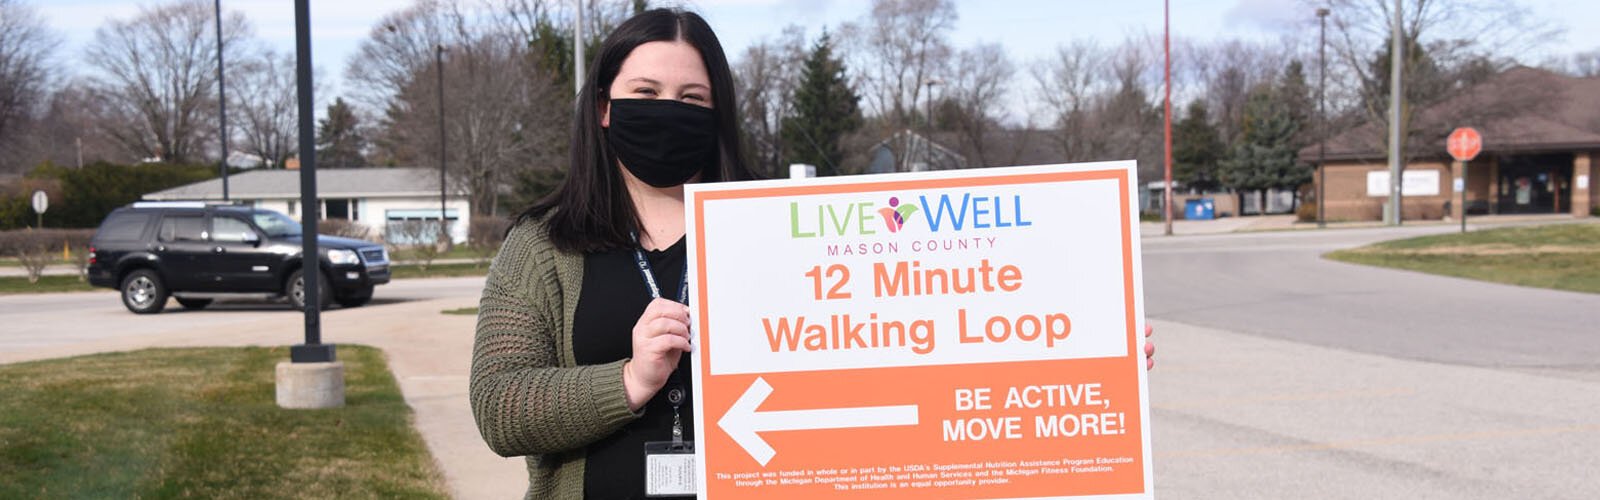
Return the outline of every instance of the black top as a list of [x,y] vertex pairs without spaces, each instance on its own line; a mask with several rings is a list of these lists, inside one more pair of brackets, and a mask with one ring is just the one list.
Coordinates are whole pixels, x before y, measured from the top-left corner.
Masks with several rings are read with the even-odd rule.
[[[583,284],[574,317],[573,346],[576,362],[580,365],[602,364],[632,357],[631,331],[652,298],[637,265],[633,248],[621,248],[585,255]],[[584,490],[586,498],[644,498],[644,442],[671,441],[673,410],[665,395],[676,384],[681,384],[684,393],[689,395],[689,354],[681,357],[675,376],[645,406],[643,416],[586,448]],[[666,250],[645,252],[663,298],[678,299],[686,264],[685,241],[681,239]],[[693,413],[691,400],[686,398],[679,408],[685,441],[693,440]]]

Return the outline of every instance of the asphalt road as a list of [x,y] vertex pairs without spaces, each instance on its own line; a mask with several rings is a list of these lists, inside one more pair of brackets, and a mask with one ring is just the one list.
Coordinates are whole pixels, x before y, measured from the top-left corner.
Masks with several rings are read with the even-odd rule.
[[1499,285],[1325,261],[1317,256],[1329,250],[1453,228],[1428,227],[1151,238],[1143,240],[1147,311],[1157,329],[1158,366],[1150,378],[1156,493],[1169,498],[1267,499],[1314,498],[1586,499],[1600,497],[1600,477],[1592,473],[1600,454],[1600,296]]
[[1302,343],[1407,359],[1486,367],[1525,368],[1565,372],[1584,377],[1600,368],[1600,295],[1510,286],[1349,264],[1318,258],[1325,252],[1401,237],[1455,231],[1455,226],[1423,226],[1398,228],[1301,231],[1162,238],[1147,238],[1143,241],[1148,315],[1155,318]]

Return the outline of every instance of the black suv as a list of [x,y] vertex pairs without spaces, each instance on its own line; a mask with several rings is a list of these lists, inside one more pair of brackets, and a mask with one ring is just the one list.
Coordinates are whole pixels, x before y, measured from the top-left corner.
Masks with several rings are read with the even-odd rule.
[[[287,298],[296,309],[305,309],[302,257],[301,224],[276,211],[239,206],[184,202],[142,202],[114,210],[102,223],[90,242],[89,280],[92,285],[120,289],[124,305],[135,314],[160,313],[171,295],[186,309],[205,308],[219,294],[267,294]],[[381,245],[368,241],[319,235],[320,306],[326,308],[331,300],[349,308],[363,305],[372,298],[374,287],[390,280],[388,255]]]

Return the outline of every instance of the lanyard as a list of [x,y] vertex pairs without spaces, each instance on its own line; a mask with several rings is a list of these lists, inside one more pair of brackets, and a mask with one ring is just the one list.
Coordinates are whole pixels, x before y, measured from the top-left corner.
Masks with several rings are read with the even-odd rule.
[[[679,374],[675,369],[670,378],[671,386],[668,391],[667,398],[673,409],[673,426],[672,431],[673,443],[683,445],[683,429],[679,411],[686,394]],[[634,243],[634,255],[636,259],[636,264],[651,295],[652,299],[662,298],[662,294],[653,274],[653,270],[638,240],[636,233],[629,233]],[[685,266],[680,282],[678,302],[687,305],[688,301],[687,276],[687,262]]]

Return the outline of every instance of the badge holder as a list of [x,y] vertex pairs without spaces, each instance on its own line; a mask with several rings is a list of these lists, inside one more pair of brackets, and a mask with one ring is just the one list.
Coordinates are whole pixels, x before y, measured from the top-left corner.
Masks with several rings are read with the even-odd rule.
[[697,470],[694,443],[683,439],[683,429],[679,415],[679,410],[684,398],[684,390],[675,387],[669,390],[668,399],[673,408],[672,441],[656,441],[644,443],[645,453],[645,488],[647,497],[673,497],[692,496],[697,493]]

